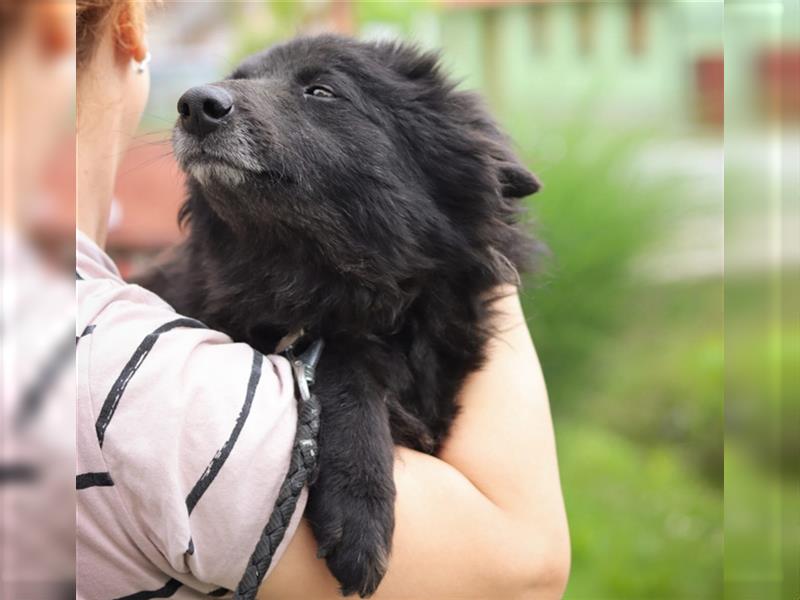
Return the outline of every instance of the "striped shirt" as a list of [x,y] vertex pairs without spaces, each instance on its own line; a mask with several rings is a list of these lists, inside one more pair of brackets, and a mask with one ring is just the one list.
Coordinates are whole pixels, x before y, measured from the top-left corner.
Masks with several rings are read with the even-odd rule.
[[[192,319],[182,317],[158,297],[140,287],[125,283],[110,258],[86,236],[78,232],[76,251],[78,313],[76,326],[77,370],[77,596],[82,599],[227,597],[237,587],[270,514],[289,465],[297,414],[289,362],[278,356],[265,356]],[[307,498],[304,490],[285,537],[271,563],[273,568],[298,525]]]

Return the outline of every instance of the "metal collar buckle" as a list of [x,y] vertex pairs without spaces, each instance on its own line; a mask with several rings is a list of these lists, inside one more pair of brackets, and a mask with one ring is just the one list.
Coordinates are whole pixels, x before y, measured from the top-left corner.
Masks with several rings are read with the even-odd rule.
[[310,399],[310,389],[315,380],[315,370],[321,356],[324,345],[323,339],[316,339],[299,355],[295,355],[294,348],[294,344],[290,345],[282,352],[290,362],[293,371],[295,383],[300,397],[304,402]]

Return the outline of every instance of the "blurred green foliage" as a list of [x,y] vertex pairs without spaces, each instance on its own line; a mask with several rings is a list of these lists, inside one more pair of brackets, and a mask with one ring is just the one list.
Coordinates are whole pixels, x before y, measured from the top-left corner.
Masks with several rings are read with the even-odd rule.
[[[588,128],[576,134],[574,124],[561,132],[564,150],[556,162],[541,164],[535,144],[526,149],[525,141],[539,136],[522,137],[521,152],[544,181],[544,191],[529,200],[538,233],[551,249],[541,272],[527,280],[524,304],[549,387],[556,428],[563,485],[573,544],[573,571],[566,598],[716,598],[722,594],[722,392],[724,357],[721,278],[666,282],[636,265],[645,254],[659,250],[674,224],[681,182],[633,176],[630,168],[648,136],[642,132],[594,132]],[[525,126],[505,123],[510,132],[524,131]]]
[[796,428],[800,422],[800,315],[797,311],[800,283],[796,270],[786,268],[758,272],[726,279],[726,354],[725,541],[725,597],[732,600],[796,598],[800,585],[800,443]]
[[572,539],[573,571],[566,598],[582,599],[655,598],[720,598],[722,583],[720,565],[722,543],[720,493],[688,469],[680,456],[663,446],[640,445],[590,422],[571,419],[558,422],[559,458]]
[[763,463],[739,437],[726,441],[725,462],[726,497],[725,515],[725,598],[732,600],[747,600],[754,598],[769,600],[780,600],[797,598],[796,592],[800,587],[800,548],[797,543],[800,538],[800,486],[796,477],[780,478]]
[[[749,317],[730,324],[728,331],[726,362],[729,373],[729,390],[726,405],[726,423],[728,430],[739,438],[744,448],[763,468],[795,478],[800,474],[800,439],[783,428],[782,415],[787,419],[800,419],[800,330],[786,327],[787,321],[781,318],[781,311],[791,312],[797,318],[797,303],[788,303],[800,296],[800,279],[789,272],[776,274],[760,273],[744,278],[730,278],[726,283],[726,307],[729,312]],[[772,294],[765,294],[764,290],[775,288]]]
[[543,191],[528,200],[536,234],[546,242],[551,256],[543,258],[539,273],[526,281],[525,310],[531,318],[542,361],[559,405],[573,402],[576,396],[568,387],[583,384],[582,372],[593,368],[600,344],[612,340],[637,304],[637,282],[633,273],[634,261],[663,237],[663,226],[668,190],[658,185],[638,183],[625,170],[635,155],[641,136],[629,134],[612,137],[605,133],[588,131],[572,134],[572,129],[554,135],[563,149],[557,161],[540,163],[534,156],[543,155],[547,161],[547,149],[524,147],[544,137],[541,133],[524,134],[525,122],[507,122],[506,127],[520,143],[523,157],[544,183]]

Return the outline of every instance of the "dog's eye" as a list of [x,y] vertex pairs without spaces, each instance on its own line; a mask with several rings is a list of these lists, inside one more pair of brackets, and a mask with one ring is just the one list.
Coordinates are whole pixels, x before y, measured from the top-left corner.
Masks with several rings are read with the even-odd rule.
[[336,96],[332,90],[329,87],[321,85],[314,85],[306,88],[304,93],[307,95],[319,98],[335,98]]

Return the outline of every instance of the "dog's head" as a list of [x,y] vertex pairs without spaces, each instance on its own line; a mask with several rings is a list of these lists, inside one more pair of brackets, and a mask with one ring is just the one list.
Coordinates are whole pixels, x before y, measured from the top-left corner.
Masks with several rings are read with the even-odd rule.
[[524,197],[538,190],[538,180],[521,165],[475,94],[458,91],[440,72],[437,56],[400,43],[362,42],[334,36],[296,39],[246,59],[226,80],[189,89],[178,102],[179,119],[173,137],[176,157],[190,178],[189,214],[193,203],[205,202],[217,217],[242,236],[278,230],[295,232],[312,242],[344,270],[393,267],[417,265],[468,247],[497,245],[491,229],[511,225],[516,204],[509,199]]

